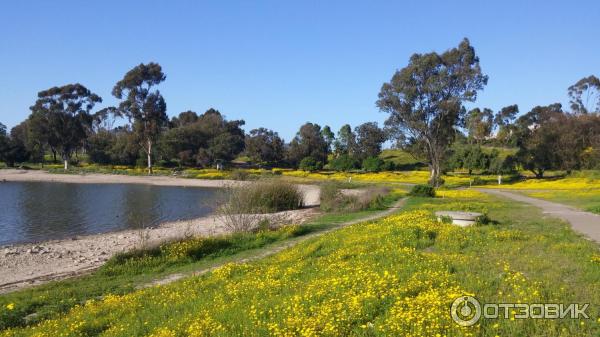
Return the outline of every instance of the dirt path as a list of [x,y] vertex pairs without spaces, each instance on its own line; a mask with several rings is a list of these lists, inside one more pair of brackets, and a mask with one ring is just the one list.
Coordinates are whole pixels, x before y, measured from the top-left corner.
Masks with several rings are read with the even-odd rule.
[[560,218],[570,223],[573,229],[585,235],[589,238],[599,243],[600,243],[600,216],[592,213],[579,210],[573,207],[540,199],[534,198],[511,192],[495,189],[478,189],[479,191],[512,199],[521,202],[533,205],[542,209],[544,213]]
[[[406,198],[402,198],[389,208],[386,210],[368,216],[338,224],[330,228],[291,240],[287,241],[276,246],[261,250],[252,256],[232,261],[232,262],[241,263],[258,260],[275,254],[300,243],[315,237],[321,236],[327,233],[355,224],[369,221],[381,218],[393,214],[403,207],[406,200]],[[167,276],[139,286],[138,288],[144,288],[172,283],[186,277],[202,275],[222,266],[221,264],[210,267],[184,273],[179,273],[171,274]]]

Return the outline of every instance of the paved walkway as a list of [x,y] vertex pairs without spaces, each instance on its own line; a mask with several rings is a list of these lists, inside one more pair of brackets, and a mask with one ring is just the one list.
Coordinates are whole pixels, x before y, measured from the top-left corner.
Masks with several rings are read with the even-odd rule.
[[589,212],[582,211],[573,207],[557,203],[539,199],[526,196],[516,193],[495,189],[478,189],[479,191],[508,198],[533,205],[542,209],[544,213],[554,216],[569,222],[574,230],[583,234],[589,238],[599,243],[600,243],[600,216]]

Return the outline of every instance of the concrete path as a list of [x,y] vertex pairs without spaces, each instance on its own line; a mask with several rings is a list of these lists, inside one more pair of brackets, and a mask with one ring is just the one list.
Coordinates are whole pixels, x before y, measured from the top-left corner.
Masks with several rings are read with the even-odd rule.
[[573,207],[553,202],[530,197],[519,194],[496,189],[478,189],[479,191],[508,198],[533,205],[542,209],[544,213],[554,216],[569,222],[574,230],[585,235],[589,238],[599,243],[600,243],[600,216],[589,212],[582,211]]

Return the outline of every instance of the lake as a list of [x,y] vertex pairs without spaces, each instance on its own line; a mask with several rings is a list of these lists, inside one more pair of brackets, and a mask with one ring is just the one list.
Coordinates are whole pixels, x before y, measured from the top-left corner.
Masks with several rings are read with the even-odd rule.
[[68,238],[76,235],[93,234],[152,226],[156,226],[162,222],[196,218],[210,214],[213,210],[213,205],[218,189],[211,188],[160,186],[136,184],[88,184],[41,182],[0,182],[0,245]]

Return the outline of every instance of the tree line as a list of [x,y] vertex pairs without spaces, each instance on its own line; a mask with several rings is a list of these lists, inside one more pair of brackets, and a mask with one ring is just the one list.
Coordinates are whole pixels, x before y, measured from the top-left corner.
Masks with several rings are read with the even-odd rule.
[[[442,53],[413,54],[407,66],[395,72],[390,80],[382,85],[376,104],[388,117],[383,127],[374,122],[367,122],[353,128],[346,124],[335,134],[330,127],[308,122],[300,127],[295,137],[287,143],[274,130],[259,128],[244,132],[244,120],[229,120],[218,110],[212,109],[200,114],[193,111],[186,111],[168,119],[166,101],[158,88],[167,77],[158,63],[140,64],[129,71],[113,86],[112,95],[119,101],[117,106],[93,110],[103,99],[79,83],[55,87],[39,92],[27,119],[9,131],[0,123],[0,160],[10,166],[25,162],[44,162],[45,154],[51,154],[54,161],[61,160],[66,170],[73,157],[85,153],[90,161],[96,163],[146,166],[150,174],[156,160],[162,166],[210,167],[227,164],[243,154],[255,165],[264,167],[285,166],[309,170],[330,169],[344,171],[360,169],[368,171],[391,170],[398,168],[392,163],[379,158],[384,142],[390,141],[430,167],[430,184],[440,185],[442,172],[457,169],[475,170],[498,174],[525,168],[541,178],[546,170],[573,170],[598,167],[600,163],[600,80],[593,75],[582,79],[568,88],[570,111],[565,111],[559,103],[536,107],[520,116],[518,105],[510,105],[495,112],[487,108],[466,109],[464,104],[475,102],[478,94],[486,85],[489,77],[482,72],[479,58],[467,38],[457,46]],[[516,152],[503,157],[498,150],[487,151],[485,145],[501,148],[516,148]]]
[[[298,167],[309,170],[322,169],[332,154],[351,157],[351,164],[344,164],[342,169],[359,169],[365,159],[378,156],[387,137],[383,129],[375,123],[365,123],[353,129],[347,124],[335,135],[329,126],[322,126],[310,122],[301,126],[296,136],[287,144],[275,131],[264,128],[253,129],[247,134],[243,131],[244,120],[229,120],[217,110],[212,108],[201,114],[191,111],[185,111],[172,118],[168,119],[166,101],[157,87],[167,78],[158,63],[139,64],[129,71],[115,85],[111,94],[120,101],[118,105],[94,111],[95,106],[103,99],[80,83],[55,87],[39,92],[28,118],[8,132],[5,126],[0,123],[0,160],[11,166],[25,162],[44,162],[45,154],[50,153],[54,162],[61,160],[66,170],[73,157],[85,153],[90,162],[102,164],[131,165],[146,166],[150,174],[155,161],[164,166],[212,167],[218,164],[227,164],[240,155],[245,155],[255,164],[263,167],[276,166]],[[128,123],[116,123],[122,119]]]

